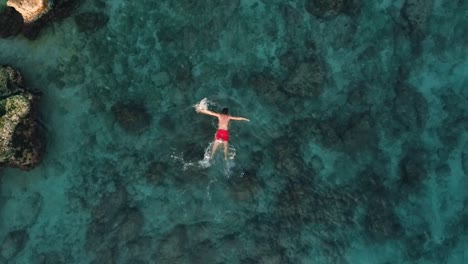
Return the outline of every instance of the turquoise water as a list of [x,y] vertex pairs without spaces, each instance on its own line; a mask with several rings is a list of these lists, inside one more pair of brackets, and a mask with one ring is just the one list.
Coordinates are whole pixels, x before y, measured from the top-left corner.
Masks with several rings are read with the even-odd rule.
[[[47,26],[33,42],[20,36],[0,40],[0,64],[10,64],[22,72],[28,86],[43,91],[40,116],[47,138],[47,149],[41,165],[29,172],[6,168],[1,169],[0,210],[0,263],[237,263],[241,264],[326,263],[457,263],[465,263],[468,241],[468,182],[468,113],[467,94],[468,50],[468,1],[334,1],[346,4],[340,12],[328,11],[302,1],[188,1],[114,1],[86,0],[70,17]],[[216,131],[216,119],[196,113],[192,106],[205,97],[211,101],[210,110],[217,111],[229,106],[231,114],[249,118],[251,122],[233,121],[230,128],[231,153],[235,152],[235,159],[224,163],[221,150],[207,169],[199,164]]]

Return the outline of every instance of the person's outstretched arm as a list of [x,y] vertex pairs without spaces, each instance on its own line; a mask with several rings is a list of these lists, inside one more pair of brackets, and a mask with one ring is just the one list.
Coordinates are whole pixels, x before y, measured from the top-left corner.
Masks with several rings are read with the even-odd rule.
[[251,121],[249,119],[242,117],[235,117],[231,116],[230,118],[231,120],[244,121]]
[[196,112],[209,115],[217,117],[220,115],[216,113],[208,110],[205,110],[197,109]]

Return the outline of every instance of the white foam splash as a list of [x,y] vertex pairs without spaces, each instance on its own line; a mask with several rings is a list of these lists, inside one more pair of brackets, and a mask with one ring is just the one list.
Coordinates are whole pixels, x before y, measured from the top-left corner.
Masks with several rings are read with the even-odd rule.
[[[204,152],[203,159],[199,161],[187,161],[183,159],[183,153],[177,154],[173,149],[173,153],[170,157],[174,160],[181,163],[183,170],[185,170],[192,166],[196,166],[200,168],[207,168],[211,166],[214,162],[211,158],[211,154],[214,141],[209,143]],[[226,164],[229,170],[235,165],[234,160],[236,155],[236,151],[235,146],[229,145],[228,149],[228,153],[227,157]],[[217,155],[219,154],[224,156],[224,149],[222,145],[220,145],[217,151]]]
[[208,110],[208,103],[209,103],[207,98],[203,98],[200,102],[194,105],[194,108],[197,110]]

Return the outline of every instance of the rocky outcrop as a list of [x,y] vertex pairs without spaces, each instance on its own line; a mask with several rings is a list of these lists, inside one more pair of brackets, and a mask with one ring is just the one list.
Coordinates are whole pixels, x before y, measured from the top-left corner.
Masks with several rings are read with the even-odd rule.
[[49,6],[51,5],[49,0],[8,0],[7,5],[14,8],[16,10],[21,14],[24,20],[24,23],[30,23],[36,20],[42,16],[49,11]]
[[8,66],[4,67],[0,67],[0,165],[4,165],[16,167],[23,169],[31,169],[39,163],[44,144],[39,131],[38,123],[35,117],[35,105],[37,101],[37,96],[25,89],[22,78],[19,72]]
[[24,36],[31,40],[36,38],[43,27],[51,22],[59,20],[69,16],[74,9],[83,1],[79,0],[57,0],[53,1],[47,0],[9,0],[7,3],[9,7],[2,9],[0,7],[0,37],[4,38],[16,35],[21,32]]
[[0,13],[0,36],[1,38],[5,38],[16,35],[20,32],[21,32],[23,25],[23,19],[20,13],[15,10],[14,8],[8,7]]

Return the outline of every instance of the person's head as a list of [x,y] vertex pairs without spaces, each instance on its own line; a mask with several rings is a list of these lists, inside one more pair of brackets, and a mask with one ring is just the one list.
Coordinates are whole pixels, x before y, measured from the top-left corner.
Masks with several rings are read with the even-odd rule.
[[228,108],[223,108],[221,113],[225,115],[228,115]]

